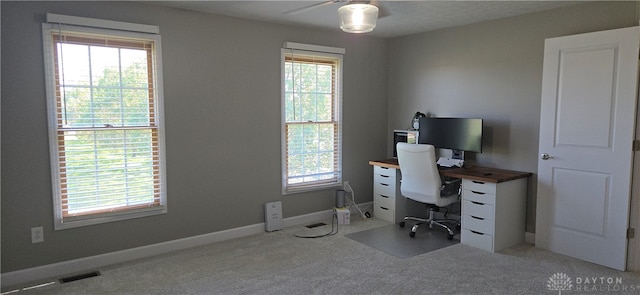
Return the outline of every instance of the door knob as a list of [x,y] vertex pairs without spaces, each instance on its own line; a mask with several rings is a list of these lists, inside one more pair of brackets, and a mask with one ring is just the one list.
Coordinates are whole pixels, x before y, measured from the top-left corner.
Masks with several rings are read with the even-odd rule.
[[551,158],[549,155],[550,154],[544,153],[543,152],[540,156],[542,160],[547,160]]

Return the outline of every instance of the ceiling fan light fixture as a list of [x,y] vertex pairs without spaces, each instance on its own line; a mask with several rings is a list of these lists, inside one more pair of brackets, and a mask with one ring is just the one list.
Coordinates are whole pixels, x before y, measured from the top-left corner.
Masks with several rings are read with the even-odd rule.
[[378,7],[370,4],[360,3],[349,3],[339,8],[338,11],[341,22],[340,28],[344,31],[350,33],[364,33],[371,32],[375,28],[378,15]]

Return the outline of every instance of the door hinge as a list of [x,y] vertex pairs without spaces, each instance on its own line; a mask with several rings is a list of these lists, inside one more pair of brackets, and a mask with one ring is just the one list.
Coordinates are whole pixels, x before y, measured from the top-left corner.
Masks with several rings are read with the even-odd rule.
[[635,229],[633,228],[628,228],[627,231],[627,239],[631,239],[635,238]]

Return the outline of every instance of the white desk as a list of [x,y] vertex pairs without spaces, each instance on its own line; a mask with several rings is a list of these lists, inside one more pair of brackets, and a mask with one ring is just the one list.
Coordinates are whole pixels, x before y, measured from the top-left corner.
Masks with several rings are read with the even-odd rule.
[[[461,222],[461,243],[494,252],[524,242],[527,187],[527,181],[531,173],[483,167],[472,167],[441,170],[441,175],[462,179]],[[402,221],[405,216],[405,198],[400,195],[400,181],[401,175],[397,159],[388,159],[368,162],[374,167],[374,183],[373,187],[374,195],[374,217],[396,223]]]

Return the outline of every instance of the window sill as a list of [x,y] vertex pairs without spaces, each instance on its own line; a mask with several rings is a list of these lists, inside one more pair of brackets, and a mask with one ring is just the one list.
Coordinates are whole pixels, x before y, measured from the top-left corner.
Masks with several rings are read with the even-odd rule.
[[317,191],[333,189],[340,188],[342,187],[342,184],[334,183],[330,184],[318,186],[290,189],[283,189],[282,194],[285,195],[290,195],[303,193]]
[[56,219],[54,227],[55,230],[62,230],[80,227],[93,225],[112,222],[132,219],[164,214],[168,212],[166,206],[159,207],[149,208],[148,209],[130,212],[122,212],[111,214],[111,215],[91,217],[92,216],[87,216],[81,219],[77,219],[68,221],[64,221],[60,218]]

